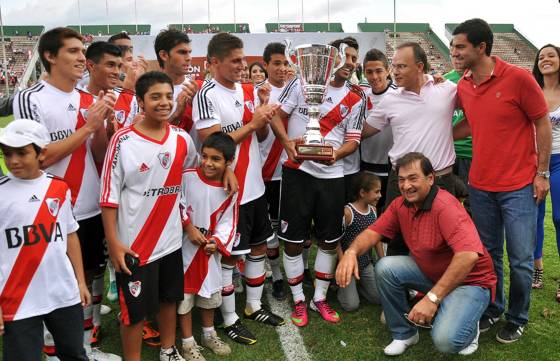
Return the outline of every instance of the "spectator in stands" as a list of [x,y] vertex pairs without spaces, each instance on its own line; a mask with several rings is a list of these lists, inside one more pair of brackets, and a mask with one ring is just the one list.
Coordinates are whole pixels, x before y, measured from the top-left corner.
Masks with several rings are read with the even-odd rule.
[[248,69],[249,73],[249,80],[254,84],[259,84],[266,80],[268,76],[266,70],[265,70],[263,65],[259,62],[254,62],[252,63],[251,63]]
[[[551,44],[547,44],[538,51],[533,68],[533,74],[537,82],[544,92],[548,107],[550,120],[552,125],[552,149],[549,168],[550,170],[550,182],[553,212],[552,217],[556,233],[557,248],[560,255],[560,48]],[[542,255],[544,236],[544,223],[546,202],[542,201],[539,205],[537,224],[537,231],[536,246],[534,254],[533,288],[543,288],[543,266]],[[556,300],[560,303],[560,282],[556,292]]]
[[498,280],[496,299],[487,309],[480,321],[481,332],[489,330],[499,319],[506,306],[503,277],[503,262],[504,230],[507,244],[510,274],[509,306],[506,315],[507,324],[495,336],[500,343],[511,343],[519,340],[528,321],[537,217],[537,204],[543,201],[549,189],[549,166],[552,134],[547,105],[541,89],[533,77],[525,70],[507,63],[496,56],[490,56],[494,37],[489,25],[482,19],[472,19],[459,24],[453,32],[453,44],[452,55],[460,65],[467,70],[458,85],[458,96],[467,120],[457,124],[454,129],[455,140],[473,134],[473,159],[469,176],[469,194],[473,219],[484,244],[492,256]]
[[[363,255],[383,239],[394,239],[397,233],[401,233],[411,252],[410,256],[394,256],[381,258],[375,266],[375,276],[380,299],[393,340],[384,350],[385,355],[398,356],[420,340],[416,325],[432,328],[431,335],[436,348],[441,352],[469,355],[478,349],[478,320],[495,293],[496,277],[493,271],[491,258],[481,241],[472,221],[460,203],[451,194],[435,185],[436,174],[429,159],[420,153],[408,153],[396,162],[400,190],[402,195],[393,201],[379,219],[356,237],[340,261],[336,271],[336,281],[342,287],[347,287],[353,275],[358,275],[358,255]],[[426,295],[410,309],[407,299],[409,286],[419,290]]]

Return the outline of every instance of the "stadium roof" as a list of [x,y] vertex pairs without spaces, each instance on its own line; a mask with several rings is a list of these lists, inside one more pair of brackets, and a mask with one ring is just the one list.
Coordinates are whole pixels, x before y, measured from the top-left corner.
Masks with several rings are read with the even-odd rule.
[[[104,35],[111,35],[123,32],[133,35],[138,32],[145,33],[150,33],[151,29],[151,25],[147,24],[137,24],[139,25],[131,24],[106,24],[102,25],[81,25],[81,34]],[[73,29],[80,32],[80,25],[68,25],[68,27]]]
[[26,36],[29,30],[33,36],[39,36],[44,31],[45,27],[41,25],[37,26],[38,25],[25,25],[9,26],[3,25],[4,36]]
[[[287,31],[289,30],[294,31],[298,31],[311,32],[343,32],[342,23],[280,23],[280,33],[283,28]],[[266,32],[278,32],[278,23],[266,23]]]
[[231,23],[213,23],[209,24],[205,23],[206,24],[185,24],[184,23],[182,27],[181,24],[169,24],[168,28],[172,29],[171,28],[179,30],[186,29],[190,28],[194,33],[203,33],[207,31],[209,26],[219,31],[229,32],[236,33],[248,33],[250,32],[248,23],[239,23],[235,24]]
[[[393,31],[394,23],[358,23],[358,30],[362,32],[383,32],[386,30]],[[397,23],[396,28],[397,32],[425,32],[431,30],[429,23]]]

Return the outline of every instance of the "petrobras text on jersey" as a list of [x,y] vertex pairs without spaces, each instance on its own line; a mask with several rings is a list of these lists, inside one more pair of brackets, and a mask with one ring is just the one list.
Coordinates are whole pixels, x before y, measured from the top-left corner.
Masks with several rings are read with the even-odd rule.
[[181,185],[178,185],[174,186],[169,186],[157,188],[151,188],[145,191],[144,190],[143,196],[146,197],[151,197],[156,196],[167,195],[176,194],[181,192]]

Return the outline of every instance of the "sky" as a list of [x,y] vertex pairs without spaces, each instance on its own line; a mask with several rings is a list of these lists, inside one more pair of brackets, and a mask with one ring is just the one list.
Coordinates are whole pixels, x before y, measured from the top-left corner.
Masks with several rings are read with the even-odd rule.
[[[0,0],[3,25],[44,25],[48,28],[78,23],[80,18],[82,24],[134,24],[136,20],[141,24],[152,24],[152,35],[170,23],[180,23],[182,18],[185,23],[207,23],[209,16],[212,23],[234,23],[234,5],[235,7],[235,22],[240,23],[249,23],[251,32],[265,32],[265,23],[270,22],[320,22],[341,22],[345,32],[357,32],[357,22],[393,22],[393,0],[281,0],[278,7],[278,0],[112,0]],[[560,0],[470,0],[466,1],[446,0],[396,0],[397,9],[396,14],[397,22],[416,22],[429,23],[434,31],[446,43],[444,23],[457,23],[473,17],[480,17],[491,23],[511,23],[537,47],[550,43],[560,45],[560,32],[556,26],[560,17]],[[80,7],[80,16],[78,16],[78,3]]]

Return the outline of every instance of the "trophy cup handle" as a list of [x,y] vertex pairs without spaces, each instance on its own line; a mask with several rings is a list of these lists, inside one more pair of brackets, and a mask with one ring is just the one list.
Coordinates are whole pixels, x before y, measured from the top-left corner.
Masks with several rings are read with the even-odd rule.
[[341,43],[338,50],[338,56],[340,60],[340,61],[339,65],[335,67],[332,73],[333,74],[335,73],[341,68],[345,65],[346,61],[346,55],[345,51],[348,46],[347,44],[343,43]]
[[290,66],[291,67],[297,72],[295,73],[299,73],[299,69],[297,65],[293,62],[291,56],[293,52],[292,43],[290,39],[286,39],[284,40],[285,46],[285,56]]

